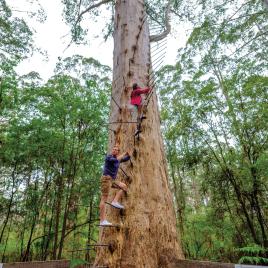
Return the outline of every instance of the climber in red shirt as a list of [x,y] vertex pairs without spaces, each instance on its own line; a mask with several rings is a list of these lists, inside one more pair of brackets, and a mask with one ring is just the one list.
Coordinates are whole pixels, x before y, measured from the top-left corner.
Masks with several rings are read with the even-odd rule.
[[131,103],[135,108],[138,113],[138,116],[140,116],[141,112],[142,103],[142,99],[141,95],[144,94],[146,94],[150,92],[150,88],[145,88],[143,89],[138,86],[137,83],[134,83],[132,89],[133,87],[133,91],[131,93]]
[[[139,134],[141,131],[141,121],[146,118],[146,117],[141,114],[142,112],[142,99],[141,95],[143,94],[147,94],[149,93],[151,89],[149,88],[145,88],[143,89],[139,87],[137,83],[134,83],[132,87],[133,89],[133,91],[131,93],[131,100],[130,102],[133,107],[134,113],[134,118],[136,117],[137,119],[137,131],[135,132],[135,136]],[[135,115],[136,113],[136,116]]]

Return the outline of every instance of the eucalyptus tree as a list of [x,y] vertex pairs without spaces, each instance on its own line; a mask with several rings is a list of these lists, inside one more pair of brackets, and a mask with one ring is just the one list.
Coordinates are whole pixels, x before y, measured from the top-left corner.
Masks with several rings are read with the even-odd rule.
[[[115,211],[110,210],[108,216],[114,223],[121,223],[122,227],[119,232],[110,228],[106,230],[101,230],[99,238],[102,244],[111,244],[110,251],[105,247],[98,250],[95,262],[96,265],[109,265],[109,267],[144,267],[165,267],[175,258],[184,258],[178,239],[176,228],[175,213],[167,175],[166,162],[161,133],[157,99],[154,89],[143,108],[147,118],[142,124],[142,132],[138,141],[134,136],[136,125],[136,118],[132,118],[129,104],[132,84],[136,82],[142,87],[149,85],[149,76],[151,69],[150,42],[159,41],[166,37],[170,30],[169,15],[173,1],[134,1],[130,0],[122,1],[105,0],[101,1],[63,1],[66,7],[65,11],[66,19],[72,26],[73,41],[80,42],[85,39],[86,31],[90,28],[83,19],[88,15],[92,17],[99,14],[100,8],[104,6],[111,11],[110,16],[111,20],[107,29],[107,33],[112,33],[114,38],[113,73],[112,99],[110,107],[110,124],[114,132],[109,133],[109,142],[108,151],[116,142],[122,150],[133,151],[132,165],[124,166],[124,170],[132,180],[128,180],[130,188],[130,195],[124,201],[126,208],[126,214],[122,220]],[[150,35],[148,22],[153,20],[161,26],[163,31],[156,35]],[[124,175],[120,175],[119,179],[124,179]]]

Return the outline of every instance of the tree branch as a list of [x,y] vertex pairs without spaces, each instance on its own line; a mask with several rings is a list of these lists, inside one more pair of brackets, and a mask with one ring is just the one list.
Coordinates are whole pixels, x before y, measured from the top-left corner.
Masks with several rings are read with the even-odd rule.
[[165,29],[161,34],[155,35],[150,36],[150,42],[155,42],[159,41],[163,39],[169,34],[171,30],[171,26],[169,21],[170,19],[171,4],[171,0],[169,0],[169,1],[166,7],[165,14]]
[[235,54],[249,44],[253,41],[261,36],[266,35],[268,34],[268,31],[260,33],[259,33],[254,36],[253,38],[246,42],[232,53],[227,57],[229,57]]
[[79,14],[74,26],[78,25],[77,24],[81,19],[83,15],[91,10],[100,6],[107,3],[112,2],[112,0],[103,0],[99,2],[90,6]]
[[[68,232],[65,234],[64,238],[69,234],[75,230],[79,227],[83,226],[84,225],[92,223],[99,220],[100,219],[94,219],[92,220],[87,220],[86,222],[76,225],[72,228],[67,228]],[[33,239],[30,244],[34,244],[32,243],[39,239],[50,235],[54,235],[56,233],[54,232],[53,232],[49,234],[44,234]],[[62,230],[59,230],[58,233],[62,232]]]
[[174,9],[172,9],[171,12],[173,13],[181,19],[183,19],[183,16],[180,14]]

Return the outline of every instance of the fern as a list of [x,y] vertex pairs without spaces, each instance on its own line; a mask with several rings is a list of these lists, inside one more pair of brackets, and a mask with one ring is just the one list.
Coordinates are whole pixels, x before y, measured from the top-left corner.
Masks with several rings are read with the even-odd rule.
[[243,253],[252,254],[263,254],[268,251],[267,250],[267,249],[264,248],[258,245],[251,245],[253,246],[242,247],[244,248],[240,248],[237,250]]
[[[242,256],[239,260],[239,263],[260,264],[268,263],[268,258],[266,258],[260,255],[264,255],[268,250],[258,245],[251,245],[249,246],[237,249],[236,251],[238,251],[245,255],[246,256]],[[248,256],[249,255],[251,256]]]
[[247,263],[254,264],[259,264],[268,263],[268,258],[260,257],[248,256],[244,256],[239,259],[239,263],[244,263],[249,264]]

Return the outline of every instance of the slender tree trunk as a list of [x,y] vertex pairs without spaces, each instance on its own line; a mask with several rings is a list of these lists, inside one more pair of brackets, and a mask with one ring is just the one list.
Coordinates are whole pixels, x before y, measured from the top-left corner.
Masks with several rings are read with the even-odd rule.
[[[45,261],[49,253],[48,252],[49,245],[51,240],[52,235],[51,231],[52,229],[53,221],[54,209],[55,205],[53,203],[51,213],[51,217],[49,223],[48,231],[47,234],[47,238],[45,242],[44,252],[43,255],[43,259],[41,260]],[[52,202],[55,203],[55,202],[56,201]]]
[[13,220],[11,217],[8,229],[8,233],[6,237],[5,245],[2,255],[1,263],[2,261],[2,263],[5,262],[5,254],[7,246],[8,241],[11,228],[12,224],[12,220]]
[[[74,152],[75,144],[73,140],[73,147],[70,159],[70,166],[72,167],[70,172],[68,184],[69,186],[66,191],[67,193],[66,203],[65,207],[65,211],[64,213],[62,226],[61,237],[59,245],[58,255],[58,259],[61,259],[61,256],[64,245],[64,241],[65,237],[66,227],[71,205],[73,196],[73,191],[75,178],[77,171],[78,167],[77,165],[77,161],[79,153],[79,152],[78,148],[74,154]],[[78,135],[80,133],[80,129],[79,127],[79,131]],[[69,193],[68,195],[68,191],[69,189]],[[80,144],[80,139],[79,142]]]
[[48,211],[47,207],[49,207],[48,204],[48,197],[46,193],[45,196],[45,200],[44,213],[43,211],[44,215],[43,232],[43,236],[41,245],[42,245],[40,256],[40,260],[44,260],[43,259],[45,248],[46,241],[48,237],[46,236],[46,232],[48,217]]
[[[221,89],[226,101],[231,117],[231,121],[232,127],[239,140],[241,148],[243,153],[242,162],[244,162],[245,166],[251,166],[255,164],[252,160],[252,155],[251,153],[253,149],[252,146],[251,138],[249,137],[247,129],[244,128],[243,125],[239,124],[233,105],[229,96],[228,88],[225,86],[223,77],[221,72],[218,66],[216,66],[214,62],[214,72],[218,80]],[[258,202],[255,198],[256,196],[258,199],[258,195],[256,191],[257,186],[255,182],[256,178],[252,171],[251,167],[250,171],[252,175],[253,185],[253,193],[250,195],[254,196],[252,200],[249,200],[250,203],[253,203],[253,208],[254,206],[253,212],[257,211],[256,212],[257,219],[259,223],[262,234],[263,244],[260,240],[256,231],[256,228],[254,224],[254,219],[251,219],[256,216],[254,214],[251,218],[247,209],[245,198],[244,199],[240,190],[240,186],[237,183],[235,178],[231,174],[230,180],[233,185],[236,195],[246,219],[246,221],[255,243],[263,245],[267,241],[266,234],[260,209]],[[243,109],[243,104],[239,104],[243,114],[244,107]],[[241,98],[239,103],[242,103]],[[242,126],[242,131],[240,130]]]
[[38,257],[38,259],[42,260],[43,258],[46,238],[46,232],[48,217],[48,200],[49,200],[48,196],[50,191],[49,190],[49,185],[50,185],[48,177],[48,170],[46,170],[45,174],[44,187],[45,185],[43,195],[41,195],[41,199],[40,199],[41,201],[43,197],[45,201],[41,202],[44,204],[44,209],[41,210],[41,217],[39,217],[43,220],[41,222],[43,229],[43,235],[40,250]]
[[253,222],[248,212],[246,202],[244,197],[241,191],[241,188],[237,182],[235,178],[231,169],[222,162],[221,161],[213,149],[209,144],[207,141],[206,141],[217,162],[218,162],[222,170],[226,175],[226,176],[230,182],[234,190],[236,197],[241,208],[244,216],[246,220],[247,225],[252,235],[252,237],[254,241],[256,244],[260,244],[260,242],[256,234],[256,233]]
[[[136,149],[132,160],[133,166],[129,163],[121,165],[126,172],[131,178],[129,188],[129,195],[122,200],[126,208],[125,216],[121,217],[116,209],[108,208],[108,219],[114,223],[123,225],[119,231],[114,228],[101,228],[99,239],[101,243],[111,243],[112,247],[99,248],[94,265],[107,265],[112,268],[119,267],[123,268],[146,267],[167,267],[174,258],[183,258],[183,254],[178,240],[175,213],[167,175],[166,161],[160,127],[160,121],[156,94],[154,92],[146,113],[147,119],[143,121],[140,139],[134,143],[134,135],[136,128],[136,124],[111,124],[116,133],[109,136],[109,151],[116,142],[120,147],[122,151]],[[150,60],[149,29],[145,18],[144,1],[118,0],[115,5],[114,54],[113,84],[112,95],[122,108],[121,112],[113,101],[111,105],[110,122],[120,121],[124,122],[137,121],[131,115],[129,108],[131,89],[132,83],[137,82],[141,87],[148,86],[148,75],[151,64]],[[110,194],[110,199],[114,196],[114,191]]]
[[56,200],[55,217],[54,234],[54,238],[53,255],[53,259],[56,259],[57,257],[58,238],[59,226],[61,211],[61,205],[63,189],[64,188],[63,184],[63,180],[62,175],[59,175],[57,179],[57,188],[56,186],[57,192],[54,194],[57,196]]
[[26,219],[24,216],[22,227],[20,242],[20,261],[22,261],[24,253],[24,238],[26,230],[25,225],[26,227]]
[[[88,226],[88,232],[87,241],[87,245],[91,243],[91,234],[92,226],[91,228],[92,223],[93,211],[93,197],[90,201],[89,213],[88,218],[89,221]],[[86,261],[90,261],[90,250],[87,250],[85,254],[85,259]]]
[[[66,174],[65,169],[66,169],[64,157],[58,162],[60,162],[61,170],[56,180],[56,190],[57,192],[55,193],[57,197],[55,212],[55,219],[54,236],[53,255],[53,259],[57,259],[58,240],[58,236],[61,213],[62,199],[62,198],[64,191],[64,174]],[[65,151],[66,141],[66,115],[61,121],[62,128],[64,139],[62,145],[62,153],[64,156]]]
[[0,236],[0,243],[1,243],[4,236],[4,233],[10,217],[11,213],[11,208],[13,204],[13,199],[14,195],[13,188],[12,191],[8,207],[8,212],[7,210],[6,218],[3,225]]
[[180,171],[179,167],[177,167],[177,172],[179,180],[179,193],[178,193],[180,200],[180,208],[178,212],[180,224],[180,231],[182,235],[184,231],[184,223],[185,205],[185,197],[184,188],[185,190],[183,176]]
[[[184,204],[183,187],[182,178],[179,171],[179,168],[175,166],[174,161],[174,159],[172,159],[172,155],[170,155],[169,160],[168,158],[170,165],[170,170],[173,188],[173,195],[175,199],[176,209],[176,210],[178,217],[179,229],[181,234],[183,234],[183,218]],[[169,144],[166,146],[170,147],[173,146]],[[178,176],[176,178],[176,169],[177,171]],[[178,181],[179,178],[179,183]]]
[[[47,251],[50,239],[51,233],[52,224],[53,214],[54,203],[53,200],[56,200],[50,195],[50,191],[48,189],[45,194],[45,204],[44,208],[45,212],[44,211],[45,215],[43,230],[42,246],[42,250],[40,259],[44,261],[46,260],[47,255]],[[49,208],[52,208],[51,214],[49,214]],[[49,215],[51,215],[50,218],[49,220]],[[51,207],[50,205],[51,203]]]
[[32,223],[30,231],[30,234],[27,245],[26,250],[22,259],[23,262],[28,261],[29,261],[30,248],[31,246],[32,238],[34,231],[34,229],[36,225],[36,221],[38,217],[38,215],[35,215],[33,220]]
[[[26,250],[24,255],[22,259],[22,261],[29,261],[30,248],[31,248],[33,233],[34,235],[34,230],[39,217],[40,212],[42,208],[42,204],[40,207],[39,204],[41,204],[43,197],[44,192],[45,194],[46,187],[45,187],[42,194],[41,193],[40,197],[34,196],[34,199],[32,200],[34,208],[34,215],[32,220],[31,223],[30,235],[28,240]],[[38,182],[35,182],[34,194],[36,194],[36,193],[38,189]]]
[[231,171],[232,170],[227,170],[226,173],[230,180],[233,186],[238,200],[242,209],[242,211],[246,219],[247,224],[250,231],[253,239],[256,244],[260,244],[260,242],[257,236],[256,231],[254,227],[254,224],[248,212],[246,204],[245,199],[242,194],[239,186],[235,180],[235,179]]
[[59,245],[58,254],[58,259],[61,259],[62,250],[63,250],[65,236],[67,220],[68,219],[70,204],[71,204],[71,200],[73,196],[72,191],[73,193],[74,181],[74,176],[76,175],[71,175],[72,177],[70,183],[70,192],[67,196],[66,201],[65,210],[63,218],[62,228],[61,233],[61,237]]
[[257,180],[257,171],[255,167],[253,167],[250,169],[253,181],[253,191],[251,197],[252,195],[252,200],[251,202],[253,206],[253,210],[256,211],[258,221],[260,226],[262,237],[262,245],[265,247],[267,247],[268,240],[267,239],[267,234],[266,236],[267,229],[265,225],[265,220],[263,216],[263,215],[259,201],[259,188]]
[[15,192],[15,173],[17,165],[16,162],[13,170],[12,173],[12,183],[11,196],[9,201],[8,210],[6,215],[6,219],[4,221],[0,236],[0,245],[2,241],[4,235],[5,229],[8,223],[10,215],[11,215],[11,209],[13,204],[13,200]]

